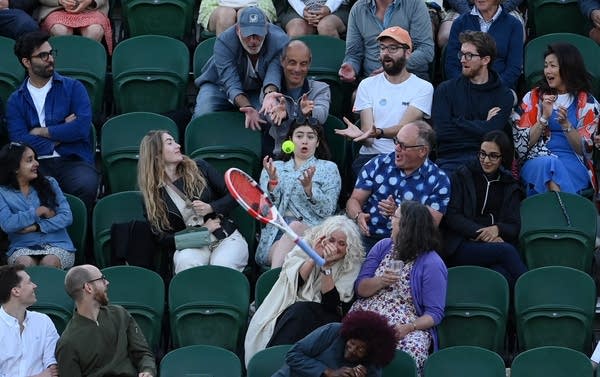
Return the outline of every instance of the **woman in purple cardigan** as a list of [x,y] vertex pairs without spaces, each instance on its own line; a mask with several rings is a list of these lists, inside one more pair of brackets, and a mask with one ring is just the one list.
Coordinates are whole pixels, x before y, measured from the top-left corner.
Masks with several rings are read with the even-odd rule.
[[380,241],[370,251],[355,283],[355,290],[358,297],[351,310],[365,310],[374,311],[384,315],[395,328],[399,339],[397,347],[413,356],[421,373],[432,342],[433,350],[437,349],[437,337],[435,326],[440,323],[444,315],[447,283],[447,268],[436,252],[440,246],[440,236],[427,207],[415,201],[404,201],[392,217],[392,237]]

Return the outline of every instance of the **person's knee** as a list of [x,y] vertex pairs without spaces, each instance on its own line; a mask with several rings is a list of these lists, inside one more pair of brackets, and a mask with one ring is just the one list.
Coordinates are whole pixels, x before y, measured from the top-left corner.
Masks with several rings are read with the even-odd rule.
[[39,30],[39,26],[37,22],[30,16],[26,12],[18,10],[20,11],[15,17],[15,21],[12,27],[11,33],[15,39],[26,33]]
[[55,255],[45,255],[40,262],[40,265],[53,267],[60,268],[61,268],[61,262],[59,258]]
[[98,41],[101,41],[104,35],[104,29],[101,25],[97,24],[93,24],[88,26],[81,29],[81,32],[82,36]]
[[54,36],[71,35],[73,34],[73,29],[61,24],[55,24],[51,27],[50,32],[50,34]]
[[218,34],[236,23],[237,13],[235,9],[227,7],[219,6],[215,10],[211,16],[211,19],[215,29],[214,31]]
[[296,18],[289,21],[286,26],[286,31],[289,37],[292,38],[300,36],[309,34],[313,34],[313,29],[304,19]]
[[37,265],[36,261],[31,257],[29,256],[23,255],[25,256],[20,256],[15,259],[15,264],[20,264],[26,267],[28,267]]
[[329,15],[324,18],[318,23],[317,28],[318,34],[328,36],[335,37],[339,37],[339,32],[343,25],[337,16]]

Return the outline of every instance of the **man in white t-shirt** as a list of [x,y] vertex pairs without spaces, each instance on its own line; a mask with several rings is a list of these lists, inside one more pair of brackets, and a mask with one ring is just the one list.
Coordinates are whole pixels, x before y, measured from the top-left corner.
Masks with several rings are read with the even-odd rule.
[[24,265],[0,266],[0,332],[0,377],[54,377],[58,376],[57,362],[55,358],[55,348],[59,337],[55,327],[50,318],[45,314],[26,310],[36,302],[35,288],[38,287],[31,280],[29,275],[24,271]]
[[412,41],[407,31],[397,26],[385,30],[377,37],[380,54],[379,58],[382,64],[383,72],[365,79],[359,85],[353,108],[353,112],[360,112],[361,129],[345,118],[344,119],[349,128],[335,131],[339,134],[348,137],[362,144],[359,155],[351,167],[356,176],[364,164],[372,158],[383,153],[387,154],[394,151],[394,144],[393,139],[403,125],[425,118],[430,116],[433,93],[433,86],[428,82],[407,71],[406,62],[411,55]]

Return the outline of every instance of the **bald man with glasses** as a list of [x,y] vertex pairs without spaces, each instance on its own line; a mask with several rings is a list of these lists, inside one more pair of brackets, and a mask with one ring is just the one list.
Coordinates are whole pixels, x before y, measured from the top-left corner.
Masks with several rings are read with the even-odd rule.
[[107,290],[109,282],[99,269],[91,265],[83,265],[70,268],[65,279],[65,291],[74,299],[77,309],[58,342],[56,353],[60,375],[72,377],[82,376],[93,377],[109,376],[152,377],[157,375],[154,357],[139,327],[133,318],[123,307],[116,305],[109,305]]

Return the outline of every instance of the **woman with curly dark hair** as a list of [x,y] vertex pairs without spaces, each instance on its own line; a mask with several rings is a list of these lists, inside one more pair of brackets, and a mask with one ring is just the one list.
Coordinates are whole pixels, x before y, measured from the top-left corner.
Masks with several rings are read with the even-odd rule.
[[44,177],[38,170],[39,165],[35,152],[27,145],[13,142],[4,146],[0,151],[0,227],[8,234],[10,245],[7,253],[9,264],[22,264],[26,266],[43,265],[66,269],[73,265],[75,249],[70,239],[66,229],[72,222],[72,215],[69,205],[56,180],[51,177]]
[[291,348],[286,357],[286,364],[272,377],[311,376],[324,376],[328,377],[343,376],[358,377],[381,376],[381,368],[392,362],[395,354],[396,336],[396,330],[390,325],[385,317],[377,313],[368,311],[355,311],[345,316],[341,323],[333,323],[320,327],[298,342]]
[[399,339],[397,348],[409,353],[415,360],[421,372],[431,344],[437,349],[437,337],[435,326],[440,323],[444,315],[447,281],[447,270],[445,264],[436,252],[440,247],[440,239],[438,230],[427,206],[415,201],[403,201],[392,217],[392,237],[379,241],[370,251],[355,282],[355,290],[358,297],[351,310],[370,310],[384,315],[395,328]]

